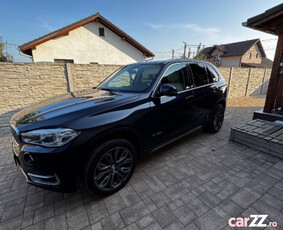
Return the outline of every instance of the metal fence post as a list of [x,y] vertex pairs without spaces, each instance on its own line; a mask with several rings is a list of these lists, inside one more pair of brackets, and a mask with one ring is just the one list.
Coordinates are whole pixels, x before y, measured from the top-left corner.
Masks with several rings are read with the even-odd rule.
[[66,77],[68,88],[68,92],[73,92],[74,90],[73,83],[72,68],[72,63],[66,63]]
[[233,67],[231,67],[230,70],[228,83],[228,87],[227,98],[229,98],[230,90],[231,86],[231,82],[233,73]]

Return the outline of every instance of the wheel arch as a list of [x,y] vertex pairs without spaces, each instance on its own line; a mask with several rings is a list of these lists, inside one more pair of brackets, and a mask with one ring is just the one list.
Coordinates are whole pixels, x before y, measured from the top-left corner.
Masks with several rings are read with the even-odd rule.
[[86,143],[86,146],[84,150],[86,153],[82,156],[80,164],[81,169],[80,170],[81,173],[84,166],[87,161],[87,159],[89,159],[93,149],[98,146],[109,140],[116,139],[124,139],[128,141],[135,147],[137,155],[137,159],[141,158],[142,154],[144,150],[142,144],[142,140],[140,136],[136,130],[132,128],[128,127],[117,127],[117,128],[105,131],[97,134]]

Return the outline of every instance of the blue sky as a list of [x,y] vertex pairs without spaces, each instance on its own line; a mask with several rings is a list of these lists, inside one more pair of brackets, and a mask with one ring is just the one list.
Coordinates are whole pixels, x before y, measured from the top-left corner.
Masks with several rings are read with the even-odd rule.
[[[1,11],[0,18],[0,35],[4,41],[8,42],[8,52],[13,54],[15,61],[28,61],[28,59],[19,55],[15,47],[29,41],[98,12],[142,44],[156,54],[156,59],[163,59],[171,57],[171,49],[176,49],[176,56],[182,54],[183,41],[191,45],[195,45],[201,43],[206,46],[233,42],[257,38],[260,38],[266,51],[268,58],[273,59],[276,42],[276,37],[268,34],[243,27],[241,22],[245,22],[249,18],[263,12],[268,9],[281,3],[283,0],[226,0],[208,1],[200,0],[196,1],[188,0],[130,0],[92,0],[87,1],[53,0],[46,1],[38,0],[0,0]],[[195,46],[191,46],[192,52]]]

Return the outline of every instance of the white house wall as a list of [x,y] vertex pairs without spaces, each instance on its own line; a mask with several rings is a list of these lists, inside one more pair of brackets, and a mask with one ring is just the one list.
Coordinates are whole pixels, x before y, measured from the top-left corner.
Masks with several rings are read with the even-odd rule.
[[[59,36],[37,46],[32,51],[34,62],[54,62],[54,59],[73,59],[75,63],[84,64],[88,64],[91,62],[96,62],[99,64],[113,64],[122,65],[145,60],[143,53],[127,42],[122,40],[120,37],[106,27],[99,23],[91,22],[74,30],[70,31],[68,35]],[[103,27],[105,32],[105,37],[99,37],[99,27]]]

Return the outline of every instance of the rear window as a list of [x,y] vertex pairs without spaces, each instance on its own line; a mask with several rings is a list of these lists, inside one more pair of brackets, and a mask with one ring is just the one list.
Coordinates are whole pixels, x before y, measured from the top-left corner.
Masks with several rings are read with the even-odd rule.
[[209,83],[217,82],[219,79],[219,77],[217,73],[211,66],[207,65],[206,68],[207,66],[207,72]]

